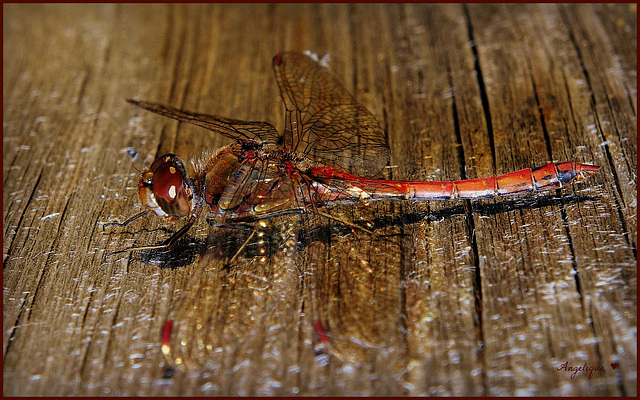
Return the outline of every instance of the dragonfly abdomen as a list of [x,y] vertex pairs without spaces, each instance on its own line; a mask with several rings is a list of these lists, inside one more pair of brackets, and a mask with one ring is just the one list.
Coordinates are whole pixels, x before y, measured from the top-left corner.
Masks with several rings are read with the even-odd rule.
[[423,182],[407,183],[414,191],[412,199],[470,199],[527,195],[537,191],[549,191],[561,188],[576,181],[582,181],[598,171],[600,167],[572,162],[564,162],[560,163],[551,163],[535,168],[528,168],[492,177],[471,179],[455,181]]
[[371,201],[389,199],[437,200],[462,199],[472,199],[526,195],[536,191],[545,191],[558,189],[575,181],[584,180],[599,170],[599,167],[571,162],[549,163],[541,167],[525,169],[497,176],[473,179],[423,182],[380,180],[367,179],[355,176],[328,167],[312,168],[311,173],[314,179],[327,185],[326,199],[330,201],[349,200]]

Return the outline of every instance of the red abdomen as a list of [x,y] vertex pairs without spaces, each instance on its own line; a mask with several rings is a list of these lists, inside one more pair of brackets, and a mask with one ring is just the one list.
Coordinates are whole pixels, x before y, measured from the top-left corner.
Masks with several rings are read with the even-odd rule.
[[311,168],[310,176],[324,187],[321,194],[324,201],[353,200],[405,199],[428,200],[469,199],[525,195],[537,191],[544,191],[558,189],[575,181],[584,180],[598,171],[600,167],[572,162],[550,163],[537,168],[529,168],[497,176],[455,181],[454,180],[425,182],[374,180],[358,177],[327,167]]

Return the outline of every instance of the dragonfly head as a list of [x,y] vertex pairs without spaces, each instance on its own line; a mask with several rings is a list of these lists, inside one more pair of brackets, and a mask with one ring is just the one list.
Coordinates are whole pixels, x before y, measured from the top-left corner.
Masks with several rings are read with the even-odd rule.
[[182,160],[177,156],[173,154],[166,154],[156,159],[147,170],[143,171],[138,185],[139,195],[142,202],[146,207],[161,217],[167,218],[171,221],[187,216],[194,207],[196,189],[191,179],[188,178]]

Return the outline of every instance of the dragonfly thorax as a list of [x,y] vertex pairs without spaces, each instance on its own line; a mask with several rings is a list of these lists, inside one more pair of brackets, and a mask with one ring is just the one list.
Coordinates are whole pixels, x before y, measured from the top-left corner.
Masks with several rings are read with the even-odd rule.
[[207,151],[199,158],[193,161],[195,173],[194,180],[198,189],[198,194],[209,207],[211,214],[237,220],[242,219],[263,218],[266,214],[287,211],[296,212],[298,204],[298,195],[295,188],[300,186],[301,174],[311,166],[318,165],[290,150],[279,148],[273,144],[254,143],[247,146],[246,141],[238,141],[215,151]]

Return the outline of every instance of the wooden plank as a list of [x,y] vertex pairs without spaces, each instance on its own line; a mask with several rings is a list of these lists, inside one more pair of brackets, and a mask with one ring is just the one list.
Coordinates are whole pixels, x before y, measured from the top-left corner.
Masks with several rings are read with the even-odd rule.
[[[612,272],[604,255],[594,252],[598,233],[591,230],[586,220],[602,215],[585,201],[555,209],[541,208],[538,213],[523,215],[499,214],[497,223],[484,219],[476,224],[478,242],[488,254],[495,255],[498,264],[487,265],[487,277],[483,276],[483,296],[487,292],[489,301],[484,302],[484,320],[497,320],[490,331],[485,331],[485,351],[494,355],[487,359],[489,369],[495,373],[490,378],[491,395],[513,393],[520,387],[536,388],[524,393],[535,394],[547,383],[558,382],[551,386],[559,389],[572,378],[556,372],[561,360],[568,359],[569,365],[603,359],[595,362],[606,365],[613,360],[606,350],[595,345],[598,341],[585,325],[590,318],[590,291],[595,282],[585,282],[592,260],[598,260],[608,272]],[[564,13],[572,11],[544,7],[537,13],[529,7],[497,8],[472,7],[484,22],[476,32],[480,60],[500,59],[501,63],[489,63],[481,72],[489,83],[487,89],[493,124],[496,154],[522,154],[535,157],[549,157],[553,160],[575,158],[572,148],[586,147],[586,154],[595,153],[601,137],[585,132],[575,139],[572,132],[587,128],[591,110],[576,110],[580,103],[565,88],[574,86],[576,77],[568,67],[553,69],[554,65],[580,67],[580,53],[572,52],[574,60],[565,62],[567,40],[560,44],[558,38],[571,38],[572,27],[563,22]],[[609,375],[590,382],[583,394],[614,393],[618,390],[614,370],[608,369]],[[616,256],[633,261],[635,256],[630,242],[622,243],[617,239]],[[481,239],[487,222],[487,234],[492,237],[511,221],[511,235],[491,240]],[[519,76],[507,86],[499,85],[493,97],[491,84],[508,74]],[[499,46],[481,46],[496,37],[510,38]],[[504,319],[503,307],[520,309]],[[625,231],[620,227],[616,232],[610,231],[608,241]],[[522,290],[524,279],[530,282],[524,286],[535,290]],[[600,165],[608,164],[605,159],[593,161]],[[515,244],[521,248],[517,253],[512,250]],[[632,319],[625,331],[636,324]],[[503,110],[510,110],[509,115],[500,115]],[[546,43],[537,42],[540,37],[547,39]],[[532,13],[540,15],[538,19],[531,18]],[[582,218],[583,224],[573,223]],[[585,375],[575,379],[588,379]],[[517,133],[524,136],[513,137]]]
[[[342,395],[635,395],[637,378],[636,221],[636,14],[625,5],[146,5],[4,5],[3,300],[4,395]],[[377,237],[318,216],[289,216],[267,221],[229,269],[222,268],[252,232],[239,229],[210,229],[204,218],[173,250],[107,256],[107,252],[160,241],[180,226],[150,219],[102,232],[103,222],[125,219],[140,209],[136,194],[137,175],[125,147],[139,151],[138,169],[167,151],[187,159],[229,142],[219,135],[134,109],[123,100],[134,96],[211,114],[283,125],[282,106],[270,66],[271,56],[286,48],[331,55],[330,68],[346,86],[380,121],[393,152],[386,178],[426,180],[471,178],[499,174],[554,161],[594,162],[603,168],[590,182],[526,199],[372,204],[367,207],[342,206],[329,211],[338,218],[373,225]],[[172,357],[185,364],[169,379],[161,378],[166,362],[160,348],[160,333],[166,320],[173,320]],[[562,370],[562,364],[605,368],[592,374]],[[319,341],[313,327],[319,320],[330,337],[329,347]]]

